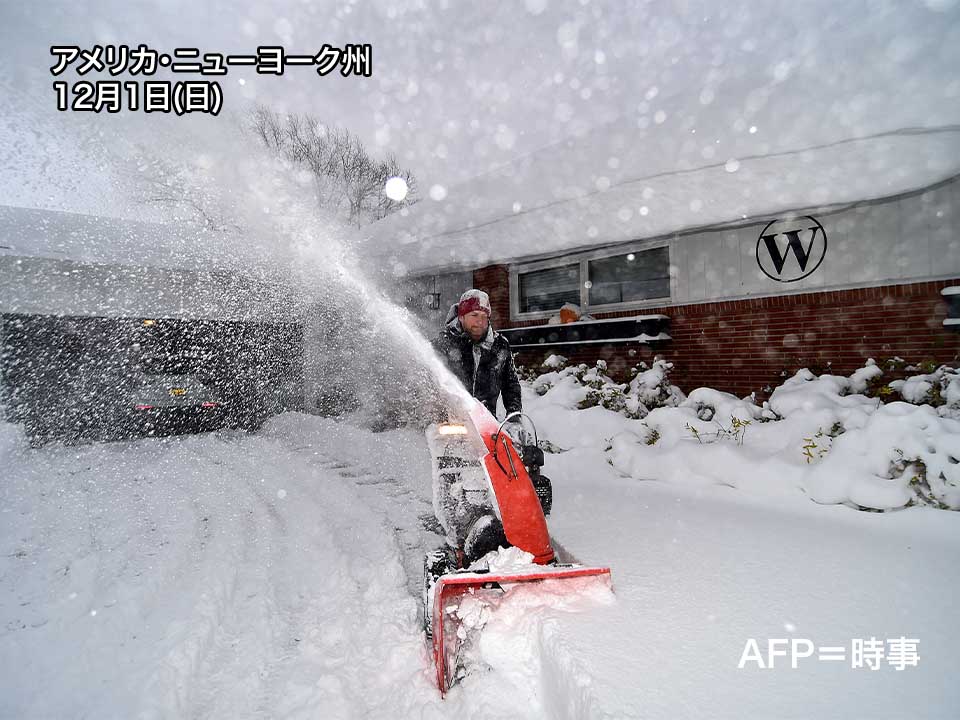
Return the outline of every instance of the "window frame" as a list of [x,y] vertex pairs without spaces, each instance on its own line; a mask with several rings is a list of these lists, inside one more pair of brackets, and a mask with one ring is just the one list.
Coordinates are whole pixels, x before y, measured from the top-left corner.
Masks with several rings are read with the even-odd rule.
[[584,269],[583,263],[568,256],[560,261],[552,259],[525,264],[521,270],[515,272],[514,268],[510,268],[510,285],[511,315],[523,318],[530,318],[549,317],[559,312],[559,308],[554,310],[520,313],[520,284],[519,275],[544,270],[560,268],[571,266],[578,266],[580,299],[578,303],[582,306],[583,296]]
[[[647,308],[670,303],[676,291],[676,274],[672,270],[671,257],[673,253],[671,237],[633,242],[606,248],[564,255],[526,263],[511,265],[509,269],[510,315],[512,321],[536,320],[547,319],[556,315],[560,310],[521,313],[519,307],[519,276],[524,273],[579,264],[580,268],[580,306],[583,313],[602,313]],[[589,304],[589,290],[584,284],[589,278],[589,261],[625,255],[632,252],[639,253],[664,247],[668,249],[669,294],[666,296],[626,302],[598,304],[593,305]]]

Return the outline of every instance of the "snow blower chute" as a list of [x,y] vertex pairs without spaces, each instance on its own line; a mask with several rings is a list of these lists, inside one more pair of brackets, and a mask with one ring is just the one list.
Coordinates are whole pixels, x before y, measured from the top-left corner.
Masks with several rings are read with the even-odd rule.
[[[521,455],[504,427],[520,413],[514,413],[500,424],[481,402],[473,402],[464,421],[430,426],[427,435],[433,461],[435,513],[447,536],[447,547],[427,554],[424,571],[424,627],[432,648],[439,688],[443,694],[457,679],[459,653],[465,637],[460,606],[468,597],[471,604],[486,597],[502,596],[514,584],[595,576],[610,585],[610,569],[562,562],[553,549],[545,518],[553,498],[549,481],[538,473],[544,459],[535,438],[532,445],[520,443]],[[500,548],[514,548],[533,557],[530,563],[484,566],[485,558]]]

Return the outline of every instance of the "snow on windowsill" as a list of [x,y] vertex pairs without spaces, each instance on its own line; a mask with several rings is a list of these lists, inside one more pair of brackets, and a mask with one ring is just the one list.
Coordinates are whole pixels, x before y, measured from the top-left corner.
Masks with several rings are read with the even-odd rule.
[[944,296],[949,296],[960,295],[960,284],[955,286],[950,286],[946,287],[941,290],[941,294]]

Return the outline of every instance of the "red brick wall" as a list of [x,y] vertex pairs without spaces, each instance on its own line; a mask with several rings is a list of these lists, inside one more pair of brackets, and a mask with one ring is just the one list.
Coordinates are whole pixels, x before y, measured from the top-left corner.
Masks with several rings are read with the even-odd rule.
[[494,328],[509,327],[510,319],[509,286],[509,276],[508,265],[492,265],[473,271],[473,287],[487,292],[490,297],[492,312],[492,320]]
[[[928,359],[946,363],[960,358],[960,333],[944,330],[942,323],[948,308],[939,290],[958,281],[953,280],[675,306],[594,315],[597,319],[661,313],[671,318],[671,341],[654,346],[600,345],[561,346],[517,353],[522,364],[537,365],[549,352],[557,352],[576,362],[592,363],[599,358],[607,359],[611,372],[619,377],[639,360],[651,361],[655,353],[675,363],[672,380],[686,392],[705,385],[743,396],[756,390],[761,398],[782,381],[782,375],[806,367],[818,372],[850,373],[871,356],[878,360],[896,355],[912,363]],[[509,319],[508,287],[505,278],[497,292]],[[514,323],[514,326],[542,324],[542,321]]]

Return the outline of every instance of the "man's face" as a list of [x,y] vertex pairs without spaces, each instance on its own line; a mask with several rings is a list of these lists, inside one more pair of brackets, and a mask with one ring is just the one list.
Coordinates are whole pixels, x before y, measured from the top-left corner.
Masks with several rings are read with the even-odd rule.
[[461,318],[461,325],[474,341],[481,341],[487,332],[489,321],[487,314],[479,309],[465,314]]

